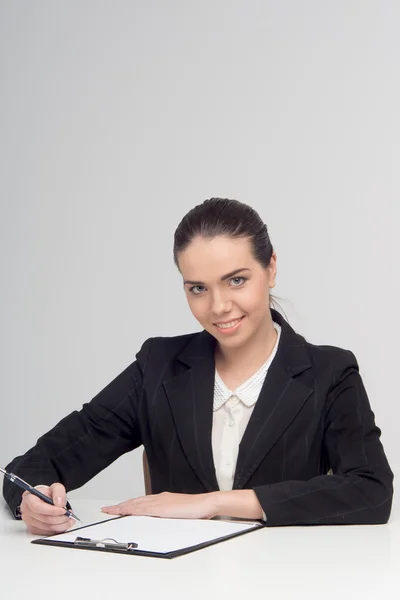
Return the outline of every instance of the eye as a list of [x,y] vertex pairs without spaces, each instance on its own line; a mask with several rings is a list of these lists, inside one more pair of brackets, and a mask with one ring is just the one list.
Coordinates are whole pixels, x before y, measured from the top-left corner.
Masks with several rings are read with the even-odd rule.
[[[204,290],[204,286],[198,285],[194,286],[193,286],[188,290],[194,295],[198,295],[202,292],[195,292],[194,290],[199,288],[203,288]],[[249,278],[243,277],[235,277],[230,280],[231,282],[234,281],[240,280],[244,283]],[[240,285],[242,285],[240,281],[238,285],[234,285],[231,287],[240,287]]]
[[194,286],[190,288],[189,289],[190,293],[192,293],[193,295],[197,295],[199,294],[193,291],[197,288],[205,287],[204,286],[200,286],[196,285],[197,286]]
[[[244,277],[236,277],[234,278],[230,281],[241,280],[244,282],[248,279]],[[234,286],[232,287],[239,287],[236,285]]]

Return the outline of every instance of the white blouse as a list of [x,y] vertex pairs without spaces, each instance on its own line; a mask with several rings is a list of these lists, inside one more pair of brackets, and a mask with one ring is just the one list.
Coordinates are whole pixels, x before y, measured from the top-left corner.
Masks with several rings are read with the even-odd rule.
[[274,322],[274,326],[277,332],[277,338],[273,350],[268,358],[258,371],[233,391],[227,388],[216,369],[215,374],[213,416],[212,441],[213,456],[217,480],[221,491],[232,490],[233,483],[240,442],[248,423],[264,382],[268,370],[276,354],[281,334],[281,326]]

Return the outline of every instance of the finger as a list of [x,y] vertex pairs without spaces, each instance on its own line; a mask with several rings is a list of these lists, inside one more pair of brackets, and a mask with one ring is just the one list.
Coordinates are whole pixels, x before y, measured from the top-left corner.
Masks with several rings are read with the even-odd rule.
[[144,515],[145,513],[144,511],[138,508],[138,506],[130,506],[132,507],[127,507],[121,508],[118,514],[122,516],[134,515],[138,516],[140,515]]
[[101,508],[101,511],[106,513],[109,514],[119,514],[120,508],[116,506],[114,507],[105,507]]
[[154,494],[150,495],[147,495],[128,500],[115,505],[101,507],[102,512],[113,515],[149,515],[147,516],[158,514],[157,507],[159,504],[161,494]]
[[152,503],[153,504],[143,504],[137,505],[130,507],[123,508],[118,514],[122,516],[134,515],[137,516],[160,516],[161,514],[162,507],[156,505]]
[[101,510],[105,512],[113,513],[117,514],[121,514],[121,511],[135,507],[138,503],[137,500],[132,500],[120,504],[106,507],[103,507]]
[[132,503],[134,502],[128,504],[124,503],[124,505],[119,505],[108,507],[104,507],[100,510],[109,514],[115,514],[119,515],[124,514],[132,514],[134,513],[129,513],[129,511],[134,511],[135,509],[136,503]]
[[27,512],[22,513],[23,520],[28,521],[34,519],[39,522],[43,525],[60,525],[69,523],[70,518],[63,516],[55,516],[57,517],[51,516],[41,515],[37,513]]
[[102,510],[105,509],[124,508],[122,507],[128,506],[132,503],[137,503],[141,501],[148,500],[155,497],[155,495],[148,495],[146,496],[142,496],[119,503],[115,505],[111,505],[102,507]]
[[[24,505],[28,506],[33,512],[37,512],[41,514],[49,514],[55,516],[59,516],[65,513],[60,507],[57,507],[47,503],[43,500],[27,491],[25,491],[22,496],[21,511]],[[65,488],[60,484],[53,484],[53,486],[35,486],[42,494],[50,498],[54,501],[52,496],[55,486],[61,486],[61,487],[65,494]],[[58,491],[56,487],[54,491]]]
[[72,526],[76,522],[72,519],[68,519],[61,523],[55,523],[51,522],[43,521],[35,516],[30,516],[26,522],[33,525],[37,527],[41,527],[53,531],[64,531]]
[[131,508],[127,507],[123,509],[122,508],[118,508],[111,510],[103,510],[103,512],[104,512],[111,515],[121,515],[119,516],[128,515],[132,515],[139,514],[136,508],[132,507]]
[[50,486],[50,489],[51,497],[53,501],[55,506],[60,506],[65,507],[67,502],[66,494],[66,490],[64,486],[60,483],[55,483]]
[[106,506],[102,507],[101,510],[115,510],[119,508],[124,504],[127,504],[125,503],[121,503],[121,504]]
[[21,512],[28,510],[34,513],[51,516],[60,516],[65,514],[65,509],[59,506],[55,506],[48,504],[43,500],[29,493],[23,500],[21,504]]
[[140,502],[135,500],[128,503],[124,503],[123,505],[118,505],[114,507],[110,507],[109,509],[101,509],[105,512],[109,514],[125,516],[130,515],[142,516],[146,516],[157,515],[159,512],[159,508],[158,503],[150,502],[145,499],[141,500]]
[[37,527],[33,525],[27,524],[26,523],[27,531],[32,534],[44,536],[53,535],[64,533],[69,529],[65,528],[61,531],[54,531],[45,527],[41,526]]
[[59,524],[54,524],[40,521],[34,517],[30,517],[26,522],[26,526],[30,529],[34,528],[48,534],[60,533],[64,532],[72,527],[75,523],[75,521],[69,518],[66,522]]

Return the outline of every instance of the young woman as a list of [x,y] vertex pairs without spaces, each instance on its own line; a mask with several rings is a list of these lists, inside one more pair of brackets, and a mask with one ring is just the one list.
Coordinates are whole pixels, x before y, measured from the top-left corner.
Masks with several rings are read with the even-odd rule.
[[60,533],[76,523],[64,516],[67,491],[79,488],[121,455],[143,445],[147,453],[153,494],[101,509],[111,515],[129,514],[184,518],[210,518],[219,515],[264,519],[266,526],[386,523],[391,515],[393,474],[389,467],[354,355],[349,351],[330,346],[315,346],[296,333],[273,307],[270,291],[275,285],[277,265],[267,228],[254,209],[235,200],[212,198],[193,208],[182,220],[174,235],[174,261],[180,272],[189,307],[204,330],[175,337],[157,337],[146,340],[136,355],[136,360],[82,409],[71,413],[46,434],[25,455],[15,458],[6,468],[52,496],[56,506],[52,506],[4,480],[4,496],[14,515],[24,520],[29,531],[38,534]]

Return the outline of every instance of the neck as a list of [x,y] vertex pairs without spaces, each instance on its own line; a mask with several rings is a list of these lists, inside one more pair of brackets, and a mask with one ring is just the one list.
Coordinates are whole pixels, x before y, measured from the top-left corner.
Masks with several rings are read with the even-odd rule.
[[216,361],[226,369],[232,368],[238,365],[257,366],[261,366],[269,357],[275,345],[277,334],[271,315],[269,313],[265,318],[262,325],[257,331],[253,337],[244,344],[236,348],[226,348],[217,343],[215,355]]

